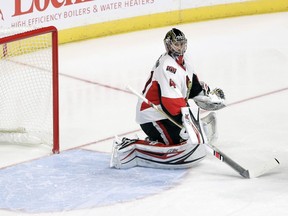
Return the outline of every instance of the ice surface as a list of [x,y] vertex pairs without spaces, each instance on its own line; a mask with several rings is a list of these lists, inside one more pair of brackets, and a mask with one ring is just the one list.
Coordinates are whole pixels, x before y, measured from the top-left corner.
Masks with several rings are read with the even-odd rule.
[[[111,169],[109,166],[110,154],[79,149],[67,151],[60,154],[20,164],[1,170],[0,171],[0,178],[3,179],[0,183],[0,209],[7,209],[13,211],[21,211],[33,213],[54,212],[70,211],[77,209],[89,208],[105,206],[147,197],[159,193],[164,190],[172,187],[179,182],[188,170],[183,169],[179,170],[152,169],[137,167],[126,170]],[[29,200],[29,205],[26,201]]]
[[[228,166],[211,156],[202,161],[197,167],[188,170],[185,176],[168,190],[162,190],[153,195],[101,207],[89,207],[80,209],[70,203],[65,207],[75,210],[41,213],[35,215],[63,216],[118,215],[132,216],[145,214],[150,216],[169,215],[199,215],[268,216],[272,215],[287,216],[288,184],[287,149],[288,111],[288,45],[287,41],[288,35],[287,23],[288,13],[280,13],[224,19],[176,26],[184,31],[188,39],[188,52],[194,62],[199,78],[213,87],[221,87],[225,91],[228,107],[217,112],[219,128],[219,139],[216,144],[221,150],[240,163],[249,163],[275,157],[282,163],[279,167],[256,179],[244,179]],[[144,137],[135,121],[135,106],[137,98],[124,90],[127,84],[140,92],[154,63],[164,50],[163,37],[171,27],[155,29],[78,42],[60,46],[60,102],[61,154],[57,157],[63,157],[71,149],[87,149],[106,153],[110,152],[114,135],[132,137],[136,132],[140,137]],[[50,156],[50,150],[43,147],[22,147],[15,145],[0,146],[0,163],[3,172],[7,168],[14,168],[26,161]],[[63,175],[61,189],[65,192],[65,184],[71,184],[71,180],[75,187],[84,187],[86,182],[74,180]],[[12,211],[2,206],[0,216],[32,215],[22,210]],[[23,205],[23,209],[31,207],[26,194],[18,196]],[[6,177],[2,175],[0,179],[2,185],[9,186]],[[9,194],[2,196],[1,203],[9,201]],[[44,180],[41,190],[49,192]],[[53,200],[53,194],[45,198]],[[82,204],[87,206],[92,199]],[[78,158],[70,162],[77,163]],[[99,174],[99,179],[106,176]],[[19,190],[18,186],[11,191]],[[40,204],[39,209],[46,207]],[[16,176],[12,181],[17,182]],[[87,177],[87,182],[92,180]]]

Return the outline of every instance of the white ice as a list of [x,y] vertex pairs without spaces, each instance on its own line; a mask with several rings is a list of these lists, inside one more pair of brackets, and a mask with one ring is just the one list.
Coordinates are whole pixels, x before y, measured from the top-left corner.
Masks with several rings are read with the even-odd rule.
[[[287,202],[288,198],[288,142],[287,138],[288,124],[288,42],[288,12],[233,18],[180,25],[176,26],[186,34],[189,44],[188,51],[191,55],[199,78],[212,86],[224,89],[227,99],[228,107],[218,112],[219,139],[216,144],[222,151],[241,163],[264,161],[275,156],[281,163],[279,167],[258,178],[252,179],[244,179],[228,166],[209,155],[199,166],[190,169],[188,173],[178,184],[166,191],[144,198],[102,207],[64,212],[36,214],[35,215],[63,216],[122,215],[128,216],[145,215],[176,215],[267,216],[274,215],[283,216],[288,214]],[[132,137],[136,134],[145,137],[135,122],[135,106],[137,98],[124,90],[127,84],[141,91],[151,68],[159,56],[164,51],[163,38],[171,26],[67,44],[59,46],[60,80],[60,108],[61,148],[62,152],[72,149],[87,149],[110,153],[113,135]],[[30,160],[49,156],[51,150],[46,147],[37,147],[13,145],[1,145],[0,150],[0,165],[2,169]],[[16,212],[1,208],[0,216],[32,215],[20,211]]]

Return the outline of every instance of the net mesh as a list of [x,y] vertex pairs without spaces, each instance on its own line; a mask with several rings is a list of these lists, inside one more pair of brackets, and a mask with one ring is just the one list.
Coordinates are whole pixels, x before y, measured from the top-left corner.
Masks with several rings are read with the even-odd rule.
[[[52,75],[52,38],[51,33],[37,35],[23,40],[20,33],[27,31],[27,29],[1,29],[0,32],[0,118],[0,142],[9,143],[19,143],[46,144],[53,145],[53,120]],[[6,43],[2,43],[1,38],[11,36],[16,34],[17,40]]]

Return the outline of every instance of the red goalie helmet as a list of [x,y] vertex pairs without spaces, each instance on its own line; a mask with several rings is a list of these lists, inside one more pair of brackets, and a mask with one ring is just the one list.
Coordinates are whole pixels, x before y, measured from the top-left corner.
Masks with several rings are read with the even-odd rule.
[[175,28],[172,28],[166,35],[164,39],[164,44],[167,52],[172,54],[173,55],[178,55],[176,56],[182,55],[186,52],[187,46],[187,40],[183,32]]

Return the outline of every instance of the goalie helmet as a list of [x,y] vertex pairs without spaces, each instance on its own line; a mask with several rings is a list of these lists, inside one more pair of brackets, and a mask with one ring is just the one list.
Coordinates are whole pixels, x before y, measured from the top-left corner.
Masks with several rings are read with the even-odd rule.
[[183,32],[175,28],[171,28],[173,29],[166,33],[164,40],[165,47],[167,52],[177,56],[182,55],[186,52],[187,46],[187,40]]

